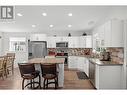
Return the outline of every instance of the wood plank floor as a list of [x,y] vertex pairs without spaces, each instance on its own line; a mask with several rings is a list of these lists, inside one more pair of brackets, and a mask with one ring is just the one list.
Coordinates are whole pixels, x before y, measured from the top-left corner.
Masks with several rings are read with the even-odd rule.
[[[78,80],[77,73],[76,75],[77,70],[72,70],[68,69],[65,65],[64,80],[64,87],[60,89],[88,89],[86,90],[90,89],[94,89],[94,88],[88,79],[83,80],[79,79]],[[8,76],[9,77],[4,80],[0,79],[0,89],[5,90],[9,89],[10,90],[12,89],[17,90],[21,89],[21,85],[22,79],[20,76],[20,74],[18,68],[16,68],[14,72],[14,73],[13,77],[12,75]]]

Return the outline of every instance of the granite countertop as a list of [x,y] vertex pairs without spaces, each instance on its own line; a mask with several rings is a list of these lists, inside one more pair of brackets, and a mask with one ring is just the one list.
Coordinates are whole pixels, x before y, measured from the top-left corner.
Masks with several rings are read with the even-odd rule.
[[91,58],[91,55],[70,55],[68,56],[73,56],[82,57]]
[[113,65],[122,65],[124,64],[115,63],[117,62],[107,61],[101,61],[97,58],[89,58],[89,61],[95,64],[104,66],[105,64],[105,66],[108,65],[106,66]]
[[43,64],[47,63],[51,64],[55,64],[53,63],[58,64],[64,64],[65,58],[34,58],[27,61],[29,62],[27,63],[41,64],[39,63]]

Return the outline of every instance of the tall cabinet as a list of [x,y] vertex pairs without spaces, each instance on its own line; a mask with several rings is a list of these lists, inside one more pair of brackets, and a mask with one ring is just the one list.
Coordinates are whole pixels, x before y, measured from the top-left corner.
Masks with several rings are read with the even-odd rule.
[[[93,43],[95,47],[97,44],[97,46],[102,47],[123,47],[123,21],[117,19],[113,19],[111,20],[110,20],[96,28],[93,33],[93,39],[94,37],[93,42],[95,39],[95,42]],[[96,42],[96,45],[95,44]]]

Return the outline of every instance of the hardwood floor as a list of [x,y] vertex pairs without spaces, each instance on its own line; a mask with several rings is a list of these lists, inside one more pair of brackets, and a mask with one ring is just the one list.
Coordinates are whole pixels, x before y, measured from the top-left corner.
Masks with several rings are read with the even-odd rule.
[[[88,79],[83,80],[79,79],[78,80],[77,73],[76,75],[77,70],[69,70],[65,65],[64,80],[64,87],[60,89],[88,89],[86,90],[90,89],[94,89],[94,88]],[[14,71],[14,75],[12,76],[13,75],[8,76],[8,78],[3,79],[5,80],[0,79],[0,89],[5,90],[9,89],[9,90],[13,89],[11,90],[17,90],[21,89],[21,85],[22,79],[20,76],[20,74],[18,69],[17,67]]]

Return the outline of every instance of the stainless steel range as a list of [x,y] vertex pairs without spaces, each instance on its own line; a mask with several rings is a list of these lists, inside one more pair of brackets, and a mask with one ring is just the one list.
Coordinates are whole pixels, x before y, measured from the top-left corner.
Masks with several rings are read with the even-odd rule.
[[68,64],[68,53],[62,52],[60,52],[56,54],[56,57],[59,58],[65,58],[65,64]]

